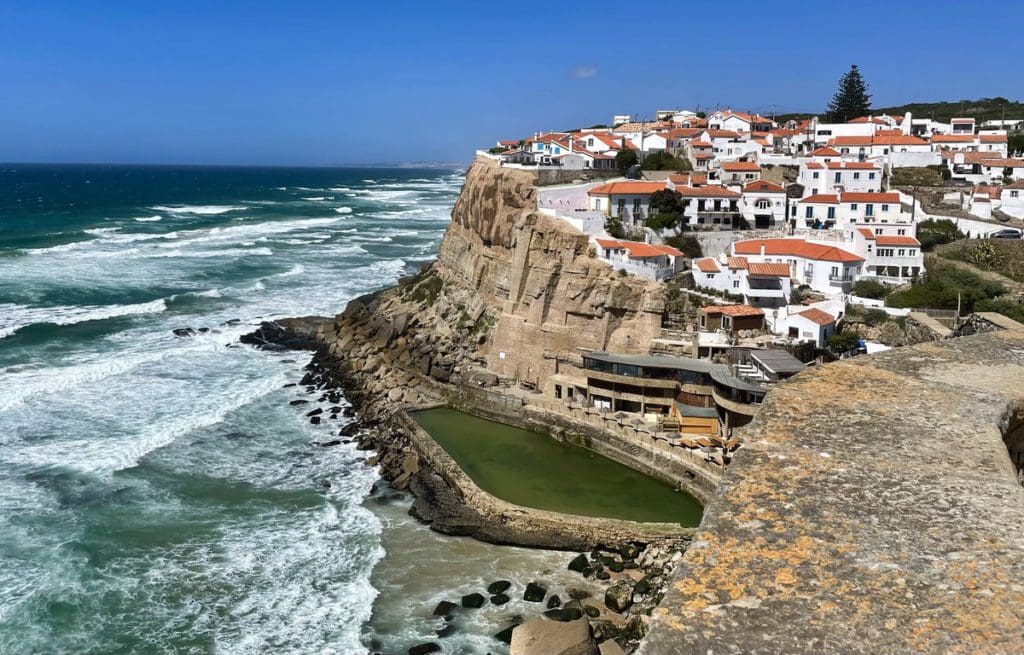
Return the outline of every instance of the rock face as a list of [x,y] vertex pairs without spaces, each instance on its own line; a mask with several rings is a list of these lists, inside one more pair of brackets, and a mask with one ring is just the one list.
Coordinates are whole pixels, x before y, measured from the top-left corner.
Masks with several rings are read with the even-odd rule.
[[985,654],[1021,652],[1024,630],[1024,496],[1010,451],[1024,429],[1024,333],[1009,330],[918,345],[815,368],[773,389],[753,422],[744,428],[747,439],[705,513],[701,529],[683,557],[639,651],[642,655],[774,653],[829,655],[882,653]]
[[537,617],[513,629],[510,650],[510,655],[599,655],[598,647],[591,634],[590,625],[586,619],[564,622],[559,622]]

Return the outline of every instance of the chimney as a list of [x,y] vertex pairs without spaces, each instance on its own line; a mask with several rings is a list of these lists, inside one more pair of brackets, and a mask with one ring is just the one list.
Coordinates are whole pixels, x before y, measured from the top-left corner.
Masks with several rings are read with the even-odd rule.
[[902,125],[902,133],[907,136],[911,135],[912,131],[912,115],[909,111],[905,113]]
[[760,255],[763,256],[765,255],[765,244],[763,241],[760,245]]

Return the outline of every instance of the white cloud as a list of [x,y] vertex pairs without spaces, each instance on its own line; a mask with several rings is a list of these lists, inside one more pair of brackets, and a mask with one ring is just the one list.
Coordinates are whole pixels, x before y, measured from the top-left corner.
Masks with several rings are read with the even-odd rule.
[[594,66],[581,66],[571,70],[571,77],[574,79],[588,79],[596,76],[599,70]]

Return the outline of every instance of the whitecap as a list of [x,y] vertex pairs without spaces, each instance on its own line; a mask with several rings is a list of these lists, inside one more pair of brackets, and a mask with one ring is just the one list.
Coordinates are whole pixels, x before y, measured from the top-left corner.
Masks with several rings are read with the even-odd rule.
[[149,208],[158,211],[182,214],[207,215],[217,215],[234,211],[241,211],[246,209],[246,206],[230,205],[179,205],[175,206],[154,206]]
[[352,213],[353,209],[350,207],[336,207],[338,208],[334,208],[334,211],[340,214],[347,214]]
[[162,298],[151,302],[125,305],[32,307],[27,305],[5,304],[0,305],[0,339],[11,336],[24,327],[35,324],[50,324],[65,326],[91,321],[131,315],[158,313],[166,310],[166,303]]
[[313,202],[317,202],[326,200],[327,199],[323,196],[315,196],[311,197],[303,197],[302,200],[307,201]]
[[158,215],[152,215],[154,216],[137,217],[132,220],[139,222],[154,222],[162,220],[162,216]]

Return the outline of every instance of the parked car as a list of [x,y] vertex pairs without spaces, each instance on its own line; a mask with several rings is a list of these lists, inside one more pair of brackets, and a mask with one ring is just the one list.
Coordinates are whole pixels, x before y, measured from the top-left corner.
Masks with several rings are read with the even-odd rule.
[[1009,239],[1022,239],[1022,233],[1020,230],[1009,228],[994,231],[988,235],[988,238]]

